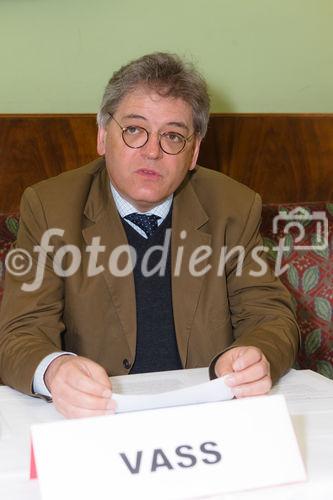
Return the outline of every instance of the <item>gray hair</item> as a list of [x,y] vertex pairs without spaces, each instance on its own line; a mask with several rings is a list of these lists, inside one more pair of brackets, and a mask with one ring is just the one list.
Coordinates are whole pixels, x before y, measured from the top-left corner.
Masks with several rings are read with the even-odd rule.
[[193,115],[193,126],[196,134],[203,138],[207,130],[209,115],[209,106],[210,102],[206,82],[199,72],[194,68],[193,64],[183,61],[178,55],[167,53],[158,52],[146,55],[123,66],[113,74],[106,87],[97,117],[97,124],[104,129],[112,114],[115,113],[122,99],[129,93],[142,86],[146,86],[164,97],[180,98],[191,106]]

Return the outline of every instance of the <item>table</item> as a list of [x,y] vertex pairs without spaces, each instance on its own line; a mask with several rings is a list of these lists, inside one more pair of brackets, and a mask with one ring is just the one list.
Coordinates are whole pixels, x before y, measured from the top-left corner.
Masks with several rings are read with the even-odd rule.
[[[307,472],[309,481],[304,483],[210,497],[215,499],[232,500],[268,500],[328,500],[333,498],[333,381],[309,370],[298,371],[292,370],[272,389],[271,394],[281,394],[285,396]],[[40,500],[38,481],[29,479],[30,443],[30,424],[64,419],[55,409],[53,405],[38,399],[23,395],[5,386],[0,386],[0,499],[5,500]],[[118,377],[114,377],[114,386],[122,387],[124,392],[135,382],[146,386],[158,381],[159,374],[143,374]],[[163,377],[174,376],[183,372],[187,379],[195,383],[206,381],[208,377],[208,369],[195,369],[189,371],[185,370],[177,372],[164,372]]]

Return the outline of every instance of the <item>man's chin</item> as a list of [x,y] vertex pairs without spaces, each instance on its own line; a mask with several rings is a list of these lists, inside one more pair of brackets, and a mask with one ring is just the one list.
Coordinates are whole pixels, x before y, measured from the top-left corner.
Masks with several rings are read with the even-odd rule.
[[160,204],[168,197],[168,195],[160,196],[155,196],[152,195],[148,196],[144,196],[132,198],[131,202],[138,210],[143,211],[148,211]]

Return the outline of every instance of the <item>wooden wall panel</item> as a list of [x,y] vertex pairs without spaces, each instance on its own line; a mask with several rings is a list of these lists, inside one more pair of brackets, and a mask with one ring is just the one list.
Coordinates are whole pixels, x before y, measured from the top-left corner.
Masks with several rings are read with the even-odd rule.
[[[333,115],[267,115],[213,114],[211,118],[208,133],[202,145],[199,163],[210,168],[222,171],[256,190],[262,195],[264,202],[328,201],[333,199]],[[17,209],[21,195],[25,187],[43,179],[85,164],[96,157],[96,127],[94,115],[0,115],[0,212]]]
[[18,208],[21,195],[26,187],[41,180],[80,166],[96,158],[96,135],[97,129],[95,115],[24,115],[0,116],[0,212]]
[[198,163],[223,172],[258,191],[262,196],[264,202],[328,201],[333,199],[333,115],[212,115],[207,135],[202,145]]

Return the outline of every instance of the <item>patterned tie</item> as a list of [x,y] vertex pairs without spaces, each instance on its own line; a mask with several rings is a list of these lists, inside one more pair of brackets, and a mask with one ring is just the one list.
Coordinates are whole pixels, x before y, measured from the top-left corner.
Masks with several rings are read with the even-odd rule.
[[155,214],[149,215],[136,213],[132,213],[124,217],[136,225],[145,232],[148,238],[154,233],[158,227],[157,221],[162,217],[158,216],[154,215]]

